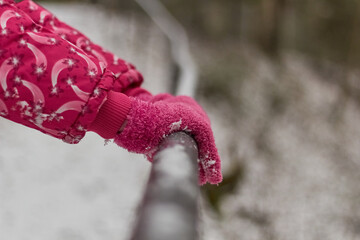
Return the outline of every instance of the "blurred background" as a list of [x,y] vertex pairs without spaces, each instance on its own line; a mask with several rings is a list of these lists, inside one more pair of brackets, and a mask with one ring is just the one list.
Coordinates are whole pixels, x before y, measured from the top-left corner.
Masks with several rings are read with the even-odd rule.
[[[191,51],[199,69],[199,84],[196,97],[210,115],[216,140],[223,162],[224,181],[218,186],[202,186],[200,237],[205,240],[219,239],[276,240],[360,239],[360,2],[355,0],[198,0],[161,0],[169,11],[185,28],[189,36]],[[135,156],[112,145],[103,147],[102,141],[90,133],[78,146],[70,146],[41,134],[1,119],[0,124],[0,239],[54,239],[58,240],[107,239],[128,239],[134,217],[135,210],[143,192],[150,166],[141,156]],[[63,20],[79,29],[97,43],[136,65],[145,77],[145,87],[156,93],[168,91],[174,71],[171,61],[169,42],[163,33],[134,0],[84,0],[80,1],[45,1],[39,2]],[[19,144],[25,149],[19,153]]]

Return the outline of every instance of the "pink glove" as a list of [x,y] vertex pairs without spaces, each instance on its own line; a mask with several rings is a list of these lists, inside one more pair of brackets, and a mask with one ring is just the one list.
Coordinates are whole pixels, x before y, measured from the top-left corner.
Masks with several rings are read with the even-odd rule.
[[216,184],[222,181],[220,158],[218,154],[210,124],[210,121],[203,109],[190,97],[182,96],[174,97],[169,94],[160,94],[150,99],[143,100],[136,98],[131,98],[131,107],[127,117],[127,122],[125,128],[115,138],[115,143],[124,148],[132,152],[145,154],[151,162],[161,140],[172,133],[182,131],[186,132],[192,136],[197,141],[199,152],[199,184],[202,185],[208,182],[212,184]]

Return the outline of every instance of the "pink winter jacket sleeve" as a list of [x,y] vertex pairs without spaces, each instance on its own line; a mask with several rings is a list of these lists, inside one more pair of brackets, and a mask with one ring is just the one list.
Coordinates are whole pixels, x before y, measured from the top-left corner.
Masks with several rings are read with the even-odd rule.
[[104,49],[100,46],[94,43],[86,36],[76,29],[59,20],[58,18],[46,9],[30,0],[25,0],[16,4],[16,6],[30,16],[35,23],[43,27],[45,27],[57,34],[62,38],[74,44],[88,54],[96,58],[104,64],[108,70],[114,73],[115,80],[114,85],[114,91],[122,92],[127,91],[140,86],[143,81],[142,75],[135,68],[132,64],[118,57],[112,53]]
[[[86,131],[90,129],[106,138],[116,134],[116,130],[123,122],[130,107],[130,101],[128,97],[114,90],[122,90],[121,83],[105,62],[87,53],[80,47],[61,36],[53,29],[37,24],[32,17],[22,10],[12,0],[0,0],[0,115],[10,120],[38,130],[61,139],[69,143],[78,143],[84,136]],[[113,120],[107,117],[110,111],[116,113]]]

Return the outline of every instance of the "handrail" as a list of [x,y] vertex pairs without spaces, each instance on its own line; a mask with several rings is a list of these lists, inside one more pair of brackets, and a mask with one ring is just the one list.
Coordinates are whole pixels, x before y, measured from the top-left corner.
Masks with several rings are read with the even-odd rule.
[[137,222],[131,240],[193,240],[197,239],[197,201],[199,189],[197,185],[197,159],[198,153],[196,144],[192,137],[180,131],[169,136],[161,143],[159,151],[155,156],[149,180],[143,200],[139,209]]
[[[164,139],[155,155],[150,176],[142,202],[140,206],[134,230],[131,240],[197,240],[198,208],[198,197],[199,191],[198,184],[198,164],[197,162],[198,152],[196,143],[193,138],[183,132],[179,132],[171,135]],[[189,48],[189,41],[185,30],[158,0],[135,0],[144,10],[158,26],[168,38],[170,42],[172,58],[179,71],[178,79],[173,79],[176,85],[175,95],[186,95],[194,97],[197,83],[197,68],[195,63],[192,58]]]

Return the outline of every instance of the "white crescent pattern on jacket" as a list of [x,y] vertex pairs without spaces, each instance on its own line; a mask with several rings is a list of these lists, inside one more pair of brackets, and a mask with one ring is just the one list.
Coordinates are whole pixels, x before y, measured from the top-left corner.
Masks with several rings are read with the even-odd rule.
[[53,45],[56,43],[53,41],[48,37],[39,35],[39,34],[32,32],[27,32],[26,34],[30,36],[33,40],[39,43],[47,45]]
[[90,93],[82,91],[79,87],[75,85],[71,85],[72,88],[76,95],[82,100],[86,102],[88,99],[90,95]]
[[107,68],[107,65],[103,62],[99,62],[99,63],[101,70],[102,75],[104,73],[106,68]]
[[33,99],[35,103],[40,103],[45,104],[45,99],[43,94],[39,87],[32,83],[24,80],[22,80],[22,82],[23,86],[24,86],[30,90],[33,96]]
[[46,16],[52,16],[52,14],[45,10],[43,10],[42,12],[41,10],[39,22],[42,24],[44,23],[44,20]]
[[54,87],[56,86],[60,72],[69,67],[68,66],[66,63],[64,63],[67,59],[68,58],[64,58],[59,60],[54,64],[54,65],[52,69],[51,75],[52,85]]
[[29,3],[29,9],[32,11],[38,10],[38,5],[31,1],[27,2]]
[[2,64],[0,68],[0,82],[3,89],[3,90],[7,90],[7,77],[9,73],[14,67],[13,65],[7,63],[13,58],[9,57],[11,58],[6,59]]
[[95,69],[97,71],[99,70],[96,64],[87,56],[81,53],[77,52],[76,53],[76,54],[83,58],[87,63],[89,71],[90,70]]
[[41,51],[36,47],[33,45],[29,43],[27,43],[27,47],[32,51],[36,59],[36,65],[39,66],[42,64],[45,66],[45,70],[47,66],[47,59],[45,55],[44,55],[42,51]]
[[89,41],[87,38],[83,37],[79,37],[76,41],[76,46],[81,49],[81,48],[83,45],[84,43],[86,46]]
[[19,17],[20,15],[15,13],[13,10],[7,10],[1,15],[0,20],[0,21],[2,29],[6,28],[7,23],[10,18],[15,17]]
[[81,112],[83,107],[85,103],[82,101],[71,101],[62,105],[62,106],[55,112],[59,114],[64,112],[66,111],[70,111],[70,110],[74,111]]
[[119,58],[118,57],[114,55],[113,59],[113,63],[114,65],[118,65],[119,63],[118,64]]

